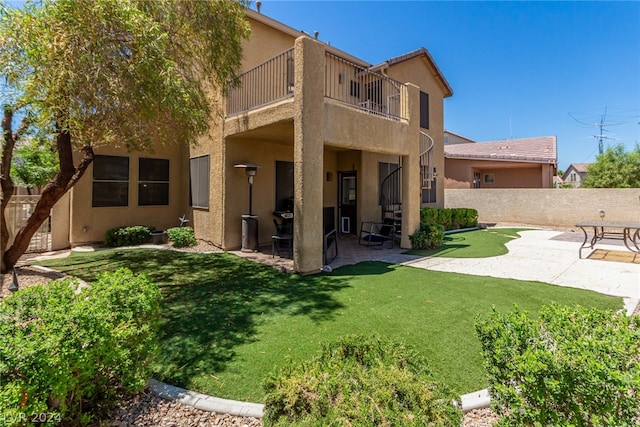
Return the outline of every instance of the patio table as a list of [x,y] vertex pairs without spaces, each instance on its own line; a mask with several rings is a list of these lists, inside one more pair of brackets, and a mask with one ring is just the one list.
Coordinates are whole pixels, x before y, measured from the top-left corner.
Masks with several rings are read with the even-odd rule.
[[[593,249],[595,244],[605,238],[619,240],[623,240],[626,247],[633,252],[640,253],[640,222],[603,221],[586,221],[576,224],[576,227],[580,227],[584,234],[584,240],[579,250],[579,258],[582,258],[582,250],[587,247]],[[589,240],[589,234],[586,230],[590,228],[592,236]]]

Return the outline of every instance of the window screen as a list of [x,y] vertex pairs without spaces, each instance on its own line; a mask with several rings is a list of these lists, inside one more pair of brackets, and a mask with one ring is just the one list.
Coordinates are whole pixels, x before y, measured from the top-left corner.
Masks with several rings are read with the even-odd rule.
[[209,155],[204,156],[196,157],[190,159],[190,188],[191,206],[199,208],[209,208],[209,180],[210,164]]
[[165,205],[169,205],[169,159],[164,159],[139,158],[139,165],[138,200],[138,205],[142,206]]
[[92,207],[107,207],[128,206],[129,168],[129,158],[122,156],[116,156],[96,155],[93,162],[92,204]]

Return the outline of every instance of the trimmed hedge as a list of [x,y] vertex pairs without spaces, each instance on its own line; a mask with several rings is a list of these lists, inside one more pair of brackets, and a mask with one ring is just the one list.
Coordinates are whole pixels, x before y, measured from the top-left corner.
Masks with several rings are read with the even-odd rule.
[[382,340],[376,337],[350,336],[333,343],[325,344],[320,355],[312,360],[288,366],[271,377],[265,386],[267,393],[263,423],[267,426],[316,426],[339,425],[368,426],[461,426],[462,412],[453,405],[453,395],[433,381],[425,360],[412,349],[404,345]]
[[412,246],[412,248],[417,250],[432,249],[438,248],[442,245],[444,238],[444,229],[441,225],[433,223],[421,223],[419,229],[413,234],[409,236]]
[[501,425],[516,426],[526,425],[557,426],[626,426],[637,425],[640,415],[640,316],[629,318],[623,314],[595,309],[551,305],[541,308],[538,319],[516,309],[506,314],[501,314],[493,310],[486,319],[476,318],[476,330],[481,343],[494,408],[501,417]]
[[464,208],[420,208],[420,219],[421,223],[433,223],[442,225],[445,230],[476,227],[478,223],[478,213],[476,209]]
[[197,241],[194,234],[193,228],[189,227],[175,227],[167,230],[168,238],[173,244],[173,246],[178,248],[192,246],[196,245]]
[[105,246],[114,247],[137,245],[147,243],[150,239],[151,228],[139,225],[137,226],[129,226],[119,227],[108,230],[105,234]]
[[68,279],[26,288],[0,302],[0,421],[0,425],[23,425],[31,421],[30,414],[46,414],[53,423],[62,422],[66,425],[86,425],[103,415],[115,404],[119,394],[143,389],[150,374],[149,364],[158,346],[158,330],[161,296],[156,285],[143,275],[135,276],[129,270],[121,269],[115,272],[101,275],[92,286],[76,293],[78,282]]

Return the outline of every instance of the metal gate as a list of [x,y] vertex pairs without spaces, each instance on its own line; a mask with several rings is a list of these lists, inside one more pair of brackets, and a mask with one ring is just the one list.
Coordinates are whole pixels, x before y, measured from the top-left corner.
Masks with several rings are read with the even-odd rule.
[[[30,196],[26,195],[14,195],[9,201],[7,208],[5,212],[9,234],[9,243],[11,245],[19,229],[23,227],[34,210],[37,203],[40,197],[39,195]],[[51,250],[51,212],[48,217],[43,223],[34,235],[26,252],[45,252]]]

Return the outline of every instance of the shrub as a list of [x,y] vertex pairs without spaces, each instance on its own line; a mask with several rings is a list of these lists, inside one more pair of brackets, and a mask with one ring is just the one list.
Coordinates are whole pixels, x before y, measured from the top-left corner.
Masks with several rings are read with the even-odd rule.
[[127,226],[125,227],[120,227],[108,230],[105,235],[105,245],[112,247],[135,245],[143,244],[149,241],[151,229],[145,226]]
[[501,416],[501,425],[606,426],[632,426],[640,408],[640,317],[629,318],[622,314],[580,307],[574,308],[553,305],[542,307],[536,320],[517,309],[504,315],[494,311],[485,319],[476,319],[476,328],[482,347],[494,408]]
[[144,276],[134,276],[129,270],[122,269],[99,276],[91,288],[76,292],[77,282],[69,280],[51,282],[46,285],[29,287],[0,302],[0,376],[2,383],[0,390],[0,419],[8,425],[19,425],[25,414],[49,414],[52,421],[63,421],[67,425],[88,424],[94,418],[106,412],[115,402],[118,394],[143,389],[150,374],[149,363],[158,346],[157,333],[161,297],[158,288]]
[[433,223],[421,223],[419,229],[413,234],[409,236],[413,249],[423,250],[424,249],[434,249],[439,247],[442,245],[444,238],[444,229],[441,225]]
[[477,225],[478,214],[477,210],[468,208],[422,208],[420,211],[420,219],[422,223],[434,223],[442,225],[445,230],[476,227]]
[[175,227],[167,230],[168,237],[175,247],[183,247],[194,246],[197,242],[194,233],[193,228],[189,227]]
[[460,425],[462,414],[452,403],[452,395],[432,380],[426,361],[410,348],[375,337],[350,336],[333,343],[325,344],[320,356],[308,361],[288,366],[270,378],[264,386],[267,392],[264,422],[266,426],[376,425],[399,426],[413,425],[454,426]]

